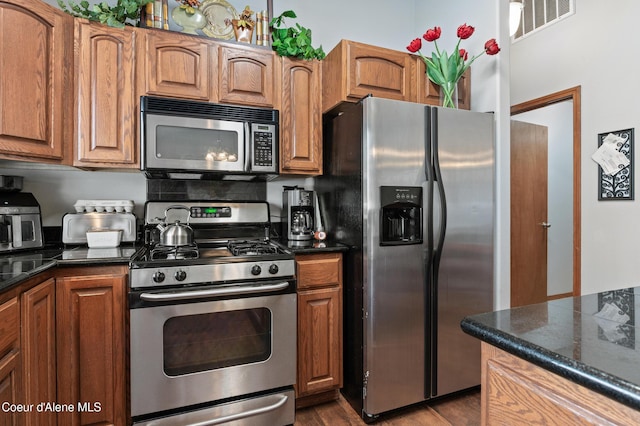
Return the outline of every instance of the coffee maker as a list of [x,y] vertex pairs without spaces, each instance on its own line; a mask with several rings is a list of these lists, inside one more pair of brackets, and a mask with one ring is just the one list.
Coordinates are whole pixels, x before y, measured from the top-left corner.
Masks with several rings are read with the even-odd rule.
[[314,220],[315,216],[314,195],[314,191],[306,190],[296,186],[292,187],[284,187],[283,198],[284,228],[288,240],[299,241],[305,241],[313,239],[315,227]]

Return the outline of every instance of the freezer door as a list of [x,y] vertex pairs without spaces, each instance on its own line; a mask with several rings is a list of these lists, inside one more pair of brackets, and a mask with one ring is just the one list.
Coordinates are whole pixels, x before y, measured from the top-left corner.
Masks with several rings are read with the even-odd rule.
[[[425,400],[425,266],[426,245],[425,241],[410,240],[415,230],[405,231],[420,221],[411,217],[411,194],[426,193],[424,165],[425,157],[424,151],[426,108],[419,104],[373,98],[363,100],[363,230],[363,287],[364,399],[363,410],[366,417]],[[408,226],[394,235],[407,235],[407,245],[391,238],[390,244],[381,244],[381,193],[397,187],[410,189],[398,195],[405,194],[404,206],[392,214],[396,227]],[[426,223],[424,216],[421,223]]]
[[[446,230],[437,277],[436,344],[431,366],[435,371],[433,396],[443,395],[480,384],[480,341],[462,332],[460,322],[465,316],[493,310],[493,234],[494,212],[494,157],[493,114],[441,108],[431,108],[431,114],[437,117],[432,128],[435,152],[439,161],[440,176],[437,183],[443,184],[446,203]],[[441,211],[442,201],[436,191],[434,211]]]

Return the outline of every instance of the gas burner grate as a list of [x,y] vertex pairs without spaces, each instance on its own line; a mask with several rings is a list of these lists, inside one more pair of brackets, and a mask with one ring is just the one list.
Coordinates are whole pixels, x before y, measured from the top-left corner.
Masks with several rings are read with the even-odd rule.
[[232,241],[228,243],[228,248],[231,253],[235,256],[244,255],[261,255],[278,254],[279,250],[274,246],[268,243],[261,241],[248,241]]
[[195,259],[199,257],[199,252],[196,244],[190,244],[192,245],[178,246],[169,246],[157,245],[152,248],[150,252],[150,256],[152,260]]

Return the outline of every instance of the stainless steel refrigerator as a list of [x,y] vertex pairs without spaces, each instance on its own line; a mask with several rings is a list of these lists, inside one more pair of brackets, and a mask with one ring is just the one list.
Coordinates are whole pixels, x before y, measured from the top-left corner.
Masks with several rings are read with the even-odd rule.
[[324,115],[324,174],[315,181],[328,235],[350,247],[344,258],[344,386],[341,393],[366,421],[374,420],[381,413],[476,386],[480,383],[480,342],[463,333],[459,324],[464,316],[493,310],[494,206],[494,114],[432,107],[414,103],[368,97],[357,103],[342,103]]

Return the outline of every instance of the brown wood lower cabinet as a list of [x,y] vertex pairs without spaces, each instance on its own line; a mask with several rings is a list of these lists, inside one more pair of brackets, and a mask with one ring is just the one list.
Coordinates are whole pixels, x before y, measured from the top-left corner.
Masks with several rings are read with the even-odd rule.
[[123,267],[112,267],[69,268],[58,271],[56,280],[57,370],[58,391],[57,402],[67,404],[75,404],[75,412],[59,413],[58,424],[71,425],[101,424],[106,425],[126,425],[125,331],[126,302],[125,297],[127,269]]
[[127,386],[125,365],[126,349],[126,287],[128,266],[115,265],[98,267],[67,267],[48,271],[29,279],[0,295],[0,402],[18,403],[31,408],[28,412],[0,412],[0,425],[66,426],[71,425],[126,425],[128,420],[126,405]]
[[[22,402],[21,384],[20,347],[20,337],[19,333],[20,327],[19,320],[20,311],[18,298],[14,296],[0,304],[0,403],[6,403],[13,404]],[[11,425],[22,424],[21,413],[1,410],[0,413],[0,425]]]
[[626,406],[553,373],[483,342],[482,347],[481,420],[483,425],[503,424],[514,425],[588,425],[621,424],[627,425],[640,424],[640,412]]
[[[55,280],[52,276],[22,293],[21,302],[22,363],[24,375],[24,404],[36,404],[56,401],[56,368],[56,344],[55,340],[56,334],[55,321],[56,317],[55,306]],[[26,425],[56,425],[56,411],[38,411],[37,408],[25,414]]]
[[296,255],[296,268],[298,292],[298,367],[296,391],[296,406],[301,407],[336,398],[338,390],[342,385],[342,253],[319,253],[321,254]]

